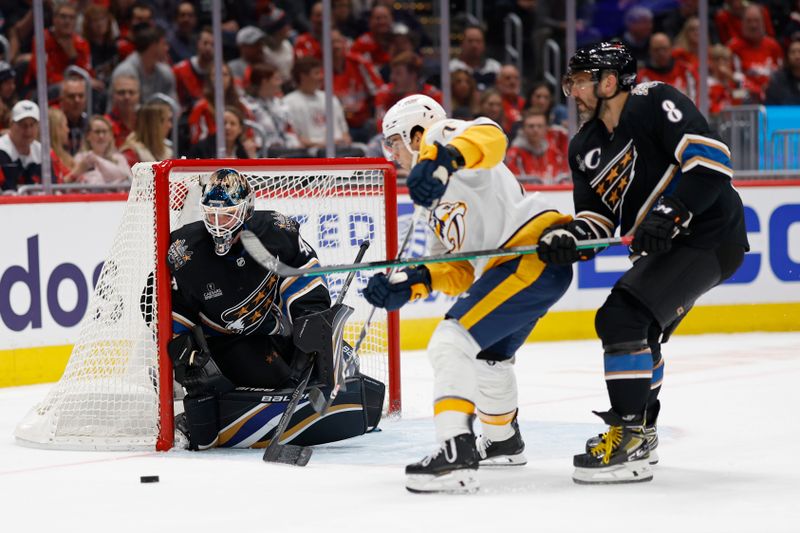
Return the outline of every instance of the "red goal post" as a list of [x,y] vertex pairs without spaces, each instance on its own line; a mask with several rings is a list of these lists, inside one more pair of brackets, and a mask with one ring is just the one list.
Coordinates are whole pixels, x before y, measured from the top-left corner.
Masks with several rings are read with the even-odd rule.
[[[170,232],[187,223],[200,219],[199,194],[204,178],[219,168],[233,168],[246,175],[256,194],[255,208],[276,210],[299,221],[301,235],[316,251],[322,264],[352,262],[364,237],[372,241],[365,260],[394,259],[398,248],[396,173],[392,164],[377,158],[337,158],[331,159],[176,160],[136,165],[124,215],[97,283],[87,315],[62,378],[17,427],[16,440],[25,445],[66,449],[171,449],[174,439],[172,366],[165,347],[172,337],[171,281],[166,259]],[[379,310],[361,350],[362,372],[387,383],[385,413],[400,411],[399,313]],[[345,329],[345,339],[354,344],[371,307],[359,293],[372,273],[358,273],[344,303],[356,308]],[[344,274],[325,277],[334,299],[344,279]]]

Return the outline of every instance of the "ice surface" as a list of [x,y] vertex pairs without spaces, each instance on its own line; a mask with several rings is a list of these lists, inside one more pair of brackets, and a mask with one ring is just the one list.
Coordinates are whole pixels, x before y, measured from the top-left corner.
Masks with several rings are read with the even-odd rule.
[[[407,352],[402,355],[404,412],[402,419],[383,421],[381,432],[317,448],[307,468],[264,464],[259,450],[217,450],[206,452],[71,452],[29,449],[14,444],[13,428],[35,402],[43,398],[49,385],[0,389],[0,532],[76,531],[85,532],[313,532],[346,531],[355,533],[412,532],[629,532],[800,532],[800,468],[796,447],[800,439],[798,384],[800,377],[800,333],[675,336],[665,348],[666,372],[660,428],[659,462],[653,482],[619,486],[578,486],[571,481],[571,455],[581,451],[586,438],[603,429],[590,411],[609,407],[602,375],[602,356],[598,341],[528,344],[517,355],[521,429],[527,444],[528,466],[480,471],[481,492],[473,496],[416,495],[405,492],[403,467],[434,449],[431,413],[431,372],[424,352]],[[158,484],[140,484],[141,475],[160,475]]]

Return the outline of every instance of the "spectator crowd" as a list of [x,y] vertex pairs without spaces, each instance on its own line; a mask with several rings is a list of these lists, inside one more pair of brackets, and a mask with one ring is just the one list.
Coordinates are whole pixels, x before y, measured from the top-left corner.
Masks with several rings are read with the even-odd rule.
[[[215,118],[214,43],[209,2],[197,0],[46,0],[44,42],[53,182],[92,186],[126,184],[133,164],[176,157],[216,158],[218,134],[224,136],[225,158],[322,156],[328,127],[332,128],[338,156],[382,156],[380,125],[385,112],[404,96],[420,92],[442,102],[439,57],[431,47],[433,3],[384,0],[332,0],[333,111],[326,116],[322,66],[323,5],[313,0],[222,0],[222,23],[224,131],[218,133]],[[554,39],[564,51],[565,13],[560,4],[533,0],[497,0],[485,12],[485,24],[455,17],[450,77],[452,116],[465,120],[484,115],[498,122],[509,138],[507,165],[523,182],[550,185],[569,183],[567,113],[557,88],[543,79],[544,39]],[[800,1],[749,3],[744,0],[711,1],[708,84],[711,115],[738,104],[800,105]],[[628,43],[639,62],[639,81],[664,81],[699,101],[699,37],[698,0],[623,2],[612,0],[578,0],[578,45],[611,38]],[[36,83],[37,75],[31,0],[2,4],[0,11],[0,192],[41,182],[41,151]],[[523,69],[503,61],[502,20],[511,11],[523,22]]]

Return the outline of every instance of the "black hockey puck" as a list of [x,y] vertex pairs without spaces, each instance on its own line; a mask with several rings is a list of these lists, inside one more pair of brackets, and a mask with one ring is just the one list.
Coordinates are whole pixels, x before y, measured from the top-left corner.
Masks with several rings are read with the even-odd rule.
[[143,483],[158,483],[159,481],[159,476],[155,475],[157,476],[141,476],[140,478],[140,482]]

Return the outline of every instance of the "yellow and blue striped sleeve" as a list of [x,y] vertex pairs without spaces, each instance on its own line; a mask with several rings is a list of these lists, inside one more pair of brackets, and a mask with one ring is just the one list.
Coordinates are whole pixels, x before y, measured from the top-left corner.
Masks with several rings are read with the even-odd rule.
[[[447,143],[460,151],[465,163],[464,168],[472,169],[491,168],[504,161],[508,144],[507,136],[499,127],[493,124],[475,124],[470,126]],[[428,143],[424,135],[420,148],[420,160],[435,159],[437,154],[435,145]]]
[[459,295],[468,289],[474,281],[474,269],[469,261],[457,261],[459,262],[437,263],[427,265],[431,279],[431,290],[438,291],[453,296]]

